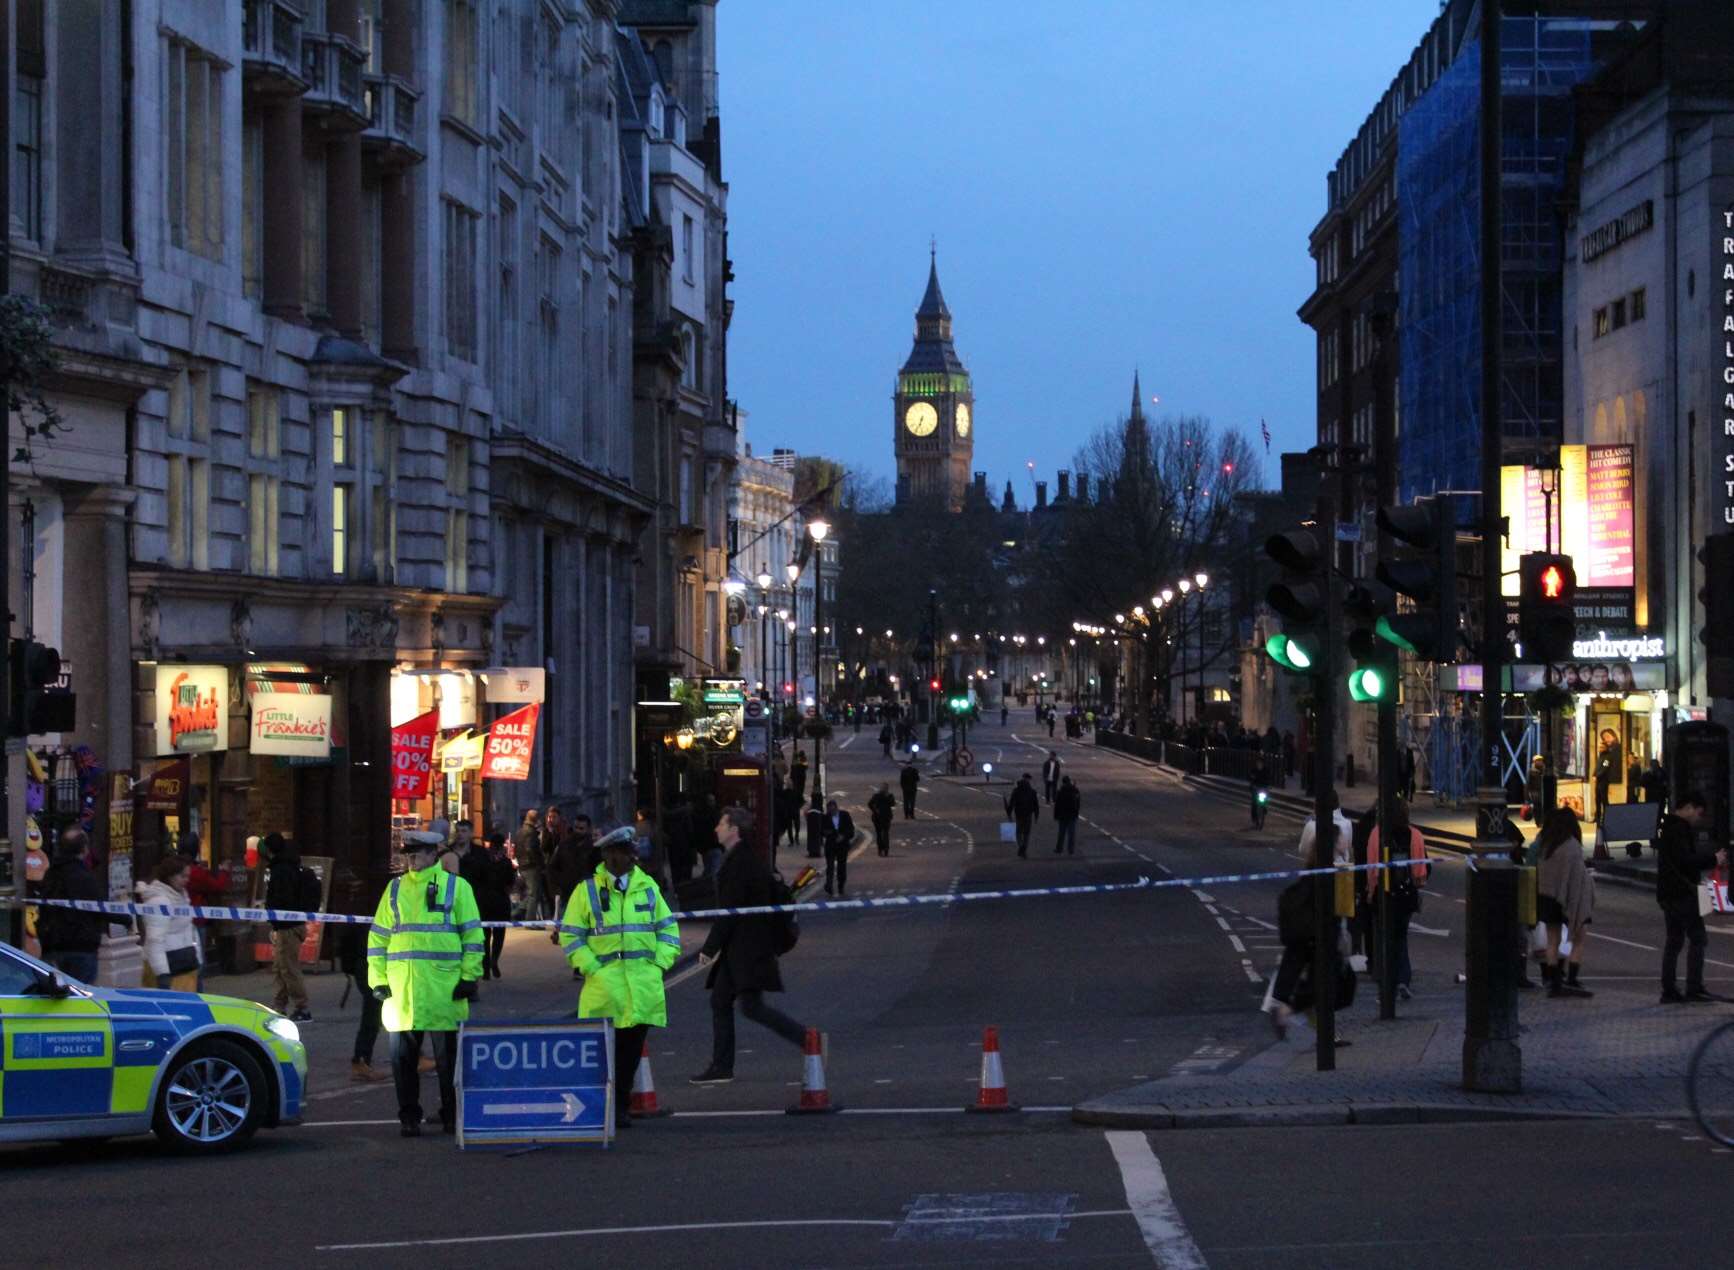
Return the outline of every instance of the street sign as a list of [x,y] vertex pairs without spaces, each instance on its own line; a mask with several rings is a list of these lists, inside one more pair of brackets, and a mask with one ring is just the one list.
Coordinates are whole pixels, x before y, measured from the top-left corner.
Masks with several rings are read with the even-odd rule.
[[614,1135],[613,1062],[613,1026],[605,1019],[518,1023],[465,1022],[460,1026],[457,1082],[460,1110],[457,1131],[459,1148],[586,1142],[610,1143]]

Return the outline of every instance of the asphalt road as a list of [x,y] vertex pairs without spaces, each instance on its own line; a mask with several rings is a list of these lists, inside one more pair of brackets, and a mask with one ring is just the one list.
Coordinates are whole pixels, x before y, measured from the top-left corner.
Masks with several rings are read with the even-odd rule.
[[[700,1089],[685,1083],[709,1058],[709,1016],[699,974],[670,981],[670,1026],[651,1041],[659,1095],[674,1117],[638,1125],[613,1149],[461,1154],[439,1134],[409,1143],[397,1137],[390,1088],[344,1082],[353,1015],[334,1010],[339,984],[315,983],[310,1120],[219,1162],[169,1159],[147,1141],[0,1150],[8,1236],[38,1264],[153,1264],[231,1256],[259,1264],[455,1265],[522,1257],[605,1255],[643,1266],[1017,1264],[1280,1266],[1502,1265],[1566,1253],[1577,1265],[1617,1265],[1672,1256],[1692,1265],[1716,1257],[1730,1159],[1678,1125],[1632,1122],[1111,1134],[1070,1124],[1070,1104],[1166,1073],[1220,1070],[1272,1043],[1257,1005],[1274,953],[1274,881],[1090,896],[1022,898],[930,909],[813,915],[786,966],[782,1008],[830,1035],[829,1083],[842,1115],[801,1119],[782,1114],[799,1093],[799,1052],[743,1019],[734,1084]],[[971,735],[975,757],[995,763],[995,784],[929,777],[914,822],[897,821],[889,860],[863,845],[850,872],[850,897],[1192,877],[1290,867],[1296,826],[1273,818],[1261,834],[1245,826],[1245,808],[1182,789],[1144,766],[1061,739],[1056,745],[1085,794],[1078,856],[1055,858],[1045,813],[1027,861],[997,839],[1004,774],[1038,770],[1047,739],[1027,712]],[[1589,979],[1598,991],[1654,995],[1659,924],[1649,896],[1609,886],[1600,895]],[[542,1017],[574,1007],[576,985],[543,936],[515,931],[477,1017]],[[1418,992],[1455,992],[1462,919],[1460,869],[1441,867],[1414,940]],[[829,748],[830,784],[866,828],[865,799],[894,772],[867,731]],[[983,1026],[998,1027],[1016,1116],[971,1117]],[[1734,973],[1734,941],[1712,949],[1714,979]]]

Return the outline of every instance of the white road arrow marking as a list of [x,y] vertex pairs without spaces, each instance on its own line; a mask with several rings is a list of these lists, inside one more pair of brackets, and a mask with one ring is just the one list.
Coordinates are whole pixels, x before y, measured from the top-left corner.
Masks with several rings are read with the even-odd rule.
[[562,1119],[563,1123],[572,1123],[582,1112],[585,1104],[571,1092],[562,1092],[561,1102],[543,1103],[489,1103],[484,1106],[484,1114],[503,1115],[545,1115],[563,1112]]

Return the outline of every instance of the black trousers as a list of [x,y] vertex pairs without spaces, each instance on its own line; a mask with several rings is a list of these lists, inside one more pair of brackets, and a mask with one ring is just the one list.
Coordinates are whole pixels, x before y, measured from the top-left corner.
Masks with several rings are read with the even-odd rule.
[[848,856],[852,844],[840,841],[827,841],[824,848],[826,871],[825,886],[827,893],[833,889],[833,881],[839,894],[846,887]]
[[1044,780],[1044,801],[1051,804],[1057,790],[1057,780]]
[[419,1124],[423,1119],[418,1068],[424,1035],[429,1039],[435,1061],[440,1095],[440,1119],[444,1125],[455,1125],[458,1111],[455,1090],[455,1068],[458,1032],[410,1030],[390,1033],[391,1064],[399,1106],[400,1123]]
[[[502,950],[506,930],[502,926],[492,928],[484,928],[484,977],[491,975],[498,976],[500,954]],[[494,920],[506,920],[502,918]]]
[[765,1002],[763,993],[758,991],[735,992],[732,988],[719,983],[712,991],[713,1047],[712,1068],[725,1072],[733,1072],[735,1051],[735,1001],[739,1001],[741,1014],[748,1019],[770,1029],[797,1047],[804,1047],[807,1028]]
[[874,821],[874,830],[877,850],[879,855],[888,857],[890,850],[890,834],[891,824],[888,820],[884,822]]
[[1075,854],[1076,827],[1077,823],[1076,818],[1071,818],[1057,821],[1058,833],[1055,849],[1055,853]]
[[1687,947],[1686,992],[1696,992],[1704,990],[1704,967],[1707,939],[1704,918],[1694,910],[1688,912],[1664,909],[1666,932],[1662,962],[1662,986],[1664,991],[1677,991],[1677,962],[1682,946]]
[[371,1066],[375,1047],[381,1028],[381,1014],[382,1004],[374,997],[367,980],[367,974],[364,970],[351,975],[354,987],[359,994],[361,1013],[352,1053],[353,1060],[363,1062]]
[[626,1028],[615,1028],[614,1044],[616,1124],[629,1117],[631,1094],[637,1070],[641,1060],[649,1027],[648,1023]]
[[1018,818],[1015,822],[1016,832],[1017,853],[1020,857],[1026,855],[1033,825],[1033,819]]
[[912,792],[906,792],[903,797],[903,810],[905,819],[913,819],[915,811],[915,803],[916,795]]
[[1272,992],[1274,999],[1293,1008],[1302,1008],[1295,1005],[1296,989],[1302,976],[1313,960],[1313,946],[1311,942],[1284,946]]

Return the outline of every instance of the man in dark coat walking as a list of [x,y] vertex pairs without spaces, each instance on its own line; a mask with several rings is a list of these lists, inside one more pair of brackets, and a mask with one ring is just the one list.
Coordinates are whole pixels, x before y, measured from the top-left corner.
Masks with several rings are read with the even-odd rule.
[[[1702,870],[1713,865],[1728,868],[1727,850],[1697,845],[1696,833],[1708,816],[1705,796],[1695,790],[1680,797],[1673,813],[1661,817],[1658,835],[1657,901],[1665,917],[1666,935],[1663,952],[1661,1002],[1705,1002],[1723,999],[1705,990],[1703,974],[1707,939],[1705,923],[1699,910],[1698,897]],[[1686,991],[1682,996],[1676,978],[1679,953],[1683,945],[1688,946]]]
[[1024,773],[1005,801],[1006,814],[1015,821],[1016,831],[1017,855],[1021,858],[1026,857],[1032,825],[1040,813],[1040,801],[1031,781],[1030,773]]
[[1056,751],[1051,749],[1042,766],[1042,778],[1044,783],[1043,800],[1049,804],[1053,804],[1058,787],[1062,763]]
[[875,833],[877,851],[882,858],[890,855],[890,832],[895,813],[895,799],[890,791],[888,783],[884,783],[867,803]]
[[1054,852],[1058,855],[1063,849],[1066,855],[1075,854],[1075,839],[1077,822],[1081,814],[1081,793],[1068,774],[1062,778],[1053,800],[1055,818],[1058,830],[1058,835]]
[[[705,984],[712,994],[713,1050],[710,1066],[690,1080],[697,1085],[729,1083],[733,1078],[735,1047],[734,1006],[738,999],[743,1016],[772,1030],[797,1047],[803,1047],[807,1028],[764,1002],[764,993],[784,991],[776,953],[778,918],[773,915],[726,916],[715,922],[699,955],[699,965],[711,967]],[[726,853],[717,878],[720,907],[757,907],[774,903],[773,879],[769,869],[746,841],[753,829],[752,814],[742,807],[725,808],[716,829],[717,839]]]
[[903,797],[904,819],[914,819],[917,789],[920,781],[920,774],[912,757],[899,772],[899,779]]
[[840,807],[835,798],[828,800],[821,824],[822,829],[826,870],[825,894],[832,895],[834,879],[836,895],[843,896],[846,887],[848,856],[853,844],[856,830],[851,815]]

